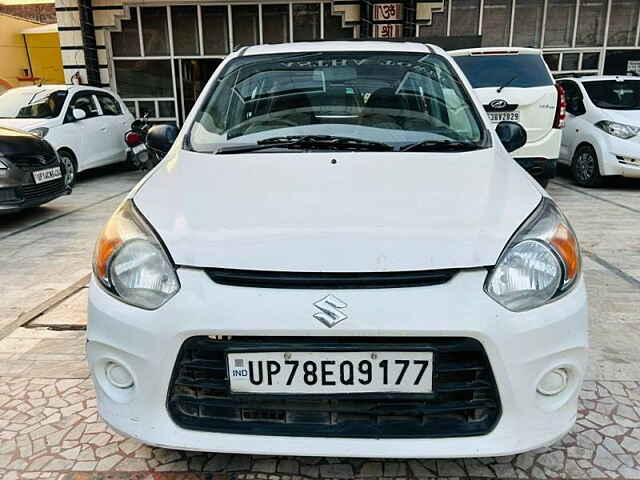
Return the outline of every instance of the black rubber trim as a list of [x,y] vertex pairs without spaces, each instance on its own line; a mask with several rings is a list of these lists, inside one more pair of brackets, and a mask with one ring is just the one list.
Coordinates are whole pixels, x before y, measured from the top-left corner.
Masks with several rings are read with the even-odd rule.
[[483,104],[484,109],[488,112],[494,113],[499,112],[509,112],[514,111],[520,106],[517,104],[507,104],[505,107],[501,108],[494,108],[492,107],[488,104],[484,105]]
[[429,286],[446,283],[454,277],[460,270],[456,269],[447,269],[437,270],[366,273],[336,272],[295,272],[273,271],[243,270],[218,268],[208,268],[204,270],[215,283],[226,285],[260,288],[307,289],[350,289],[395,288]]

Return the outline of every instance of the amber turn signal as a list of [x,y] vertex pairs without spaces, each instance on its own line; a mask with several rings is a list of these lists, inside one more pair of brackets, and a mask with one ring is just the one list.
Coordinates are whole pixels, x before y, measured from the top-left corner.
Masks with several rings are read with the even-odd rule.
[[558,224],[556,229],[550,241],[562,259],[565,266],[565,282],[571,282],[576,278],[580,270],[580,265],[581,261],[578,243],[574,234],[565,224]]

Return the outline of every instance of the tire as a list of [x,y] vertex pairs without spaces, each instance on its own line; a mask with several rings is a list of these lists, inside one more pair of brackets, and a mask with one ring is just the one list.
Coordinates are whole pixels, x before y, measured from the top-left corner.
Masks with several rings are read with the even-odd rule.
[[573,178],[578,185],[591,188],[600,186],[603,182],[603,177],[600,175],[597,155],[592,146],[584,145],[579,147],[574,156],[571,168]]
[[63,165],[65,172],[65,185],[68,187],[72,187],[76,184],[77,170],[77,164],[75,159],[69,151],[63,150],[58,152],[61,164]]

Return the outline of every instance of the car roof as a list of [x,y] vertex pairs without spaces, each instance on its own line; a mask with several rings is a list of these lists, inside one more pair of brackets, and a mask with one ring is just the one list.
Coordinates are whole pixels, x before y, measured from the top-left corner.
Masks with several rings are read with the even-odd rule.
[[510,54],[516,55],[519,54],[534,54],[541,55],[541,50],[533,48],[517,47],[480,47],[478,48],[460,49],[448,51],[447,53],[452,56],[477,55],[487,55]]
[[294,53],[317,52],[338,52],[343,51],[347,52],[374,51],[445,54],[444,50],[436,46],[422,43],[412,42],[370,41],[316,41],[314,42],[298,42],[275,44],[269,44],[245,47],[236,52],[235,56]]
[[22,91],[26,93],[34,93],[40,90],[45,91],[52,91],[65,90],[70,92],[74,92],[87,89],[90,90],[103,91],[107,93],[113,94],[112,92],[106,89],[92,86],[88,85],[52,84],[45,84],[38,86],[35,85],[31,86],[16,87],[8,90],[10,91]]

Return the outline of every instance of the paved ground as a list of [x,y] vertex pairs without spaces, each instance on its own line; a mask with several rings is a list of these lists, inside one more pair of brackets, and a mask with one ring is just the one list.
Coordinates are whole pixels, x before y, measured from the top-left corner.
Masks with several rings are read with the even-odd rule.
[[[560,177],[549,189],[576,227],[585,253],[585,271],[590,297],[592,353],[588,379],[583,388],[578,423],[571,433],[554,446],[518,456],[472,460],[434,460],[388,461],[329,458],[272,457],[193,453],[146,447],[111,431],[99,420],[83,354],[86,288],[80,280],[88,271],[94,236],[120,199],[119,193],[132,186],[139,174],[113,172],[107,176],[91,178],[80,184],[75,194],[41,212],[34,212],[27,220],[16,218],[8,225],[0,223],[0,291],[10,293],[0,298],[0,326],[12,324],[23,311],[30,310],[30,315],[22,315],[21,321],[35,317],[0,341],[0,477],[4,480],[19,478],[103,479],[158,478],[256,478],[265,479],[381,477],[394,478],[431,477],[539,478],[619,478],[640,479],[640,225],[640,182],[619,181],[597,190],[582,190]],[[63,289],[65,300],[46,303],[42,309],[33,308]]]
[[42,207],[15,214],[0,216],[0,304],[0,336],[12,327],[19,314],[29,310],[90,272],[90,258],[98,233],[125,193],[129,191],[142,175],[139,171],[123,172],[120,167],[100,169],[83,176],[71,195],[59,198]]

